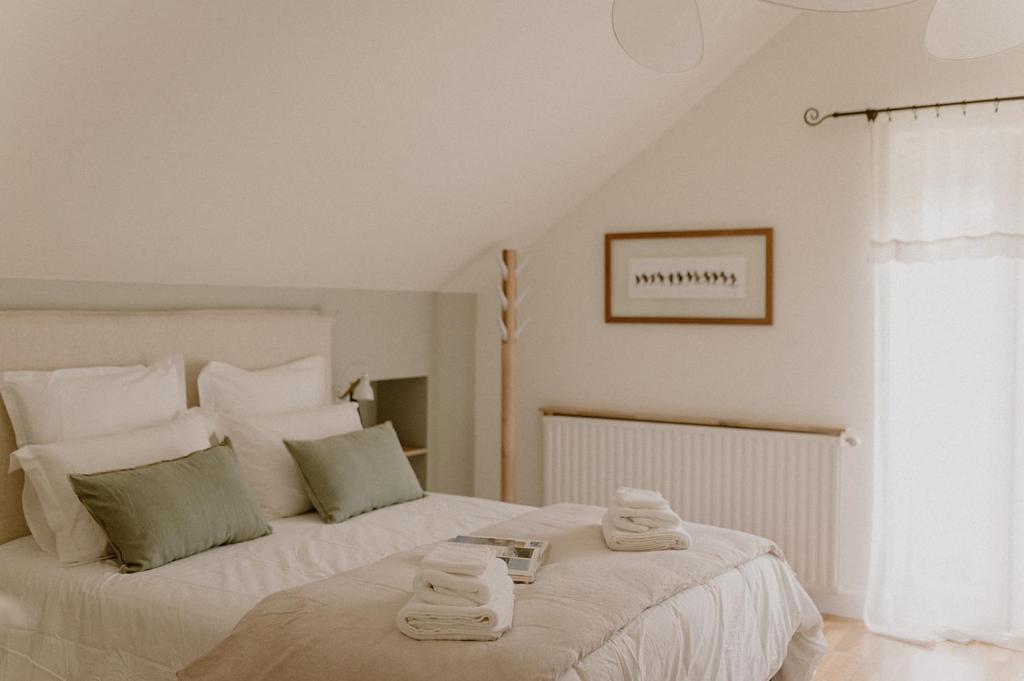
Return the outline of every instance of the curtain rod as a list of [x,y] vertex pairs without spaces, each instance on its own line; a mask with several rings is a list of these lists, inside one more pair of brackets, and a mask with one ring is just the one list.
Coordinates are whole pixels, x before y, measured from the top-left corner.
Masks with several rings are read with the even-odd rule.
[[836,118],[863,115],[870,121],[874,121],[880,113],[890,114],[894,112],[934,109],[937,117],[939,109],[957,106],[962,107],[966,116],[966,107],[970,105],[991,103],[995,105],[995,111],[998,112],[999,104],[1003,102],[1024,100],[1024,95],[1017,96],[941,102],[930,104],[912,105],[851,111],[838,111],[822,116],[818,109],[811,107],[804,112],[804,122],[810,126],[816,126],[830,118]]

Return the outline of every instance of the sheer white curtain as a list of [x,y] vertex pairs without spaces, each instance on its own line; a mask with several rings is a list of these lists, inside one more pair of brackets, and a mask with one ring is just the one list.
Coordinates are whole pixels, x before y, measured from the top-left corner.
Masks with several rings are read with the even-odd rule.
[[877,263],[876,338],[876,423],[875,498],[871,576],[865,614],[867,625],[878,633],[919,641],[976,639],[1024,649],[1024,260],[1024,112],[1004,106],[1001,112],[932,113],[873,123],[877,230],[871,250]]

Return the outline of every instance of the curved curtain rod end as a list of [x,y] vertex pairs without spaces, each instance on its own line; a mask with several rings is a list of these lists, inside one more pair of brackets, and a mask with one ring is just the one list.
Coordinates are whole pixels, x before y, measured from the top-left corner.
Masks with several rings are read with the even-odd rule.
[[819,110],[813,107],[811,107],[805,111],[803,116],[805,124],[813,127],[821,124],[826,119],[830,117],[830,115],[822,116]]

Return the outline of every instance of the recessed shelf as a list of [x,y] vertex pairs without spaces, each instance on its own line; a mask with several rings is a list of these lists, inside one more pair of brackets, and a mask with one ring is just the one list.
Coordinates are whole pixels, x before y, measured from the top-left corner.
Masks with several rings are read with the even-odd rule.
[[393,425],[404,452],[423,488],[427,490],[428,438],[428,399],[427,380],[424,376],[390,379],[382,379],[372,382],[375,400],[360,402],[360,412],[364,427],[390,421]]

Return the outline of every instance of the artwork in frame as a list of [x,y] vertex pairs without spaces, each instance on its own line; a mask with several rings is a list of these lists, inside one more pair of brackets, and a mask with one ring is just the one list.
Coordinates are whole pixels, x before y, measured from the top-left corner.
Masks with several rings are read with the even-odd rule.
[[771,228],[738,228],[709,230],[609,233],[605,235],[605,321],[611,323],[671,323],[772,325],[773,232]]

